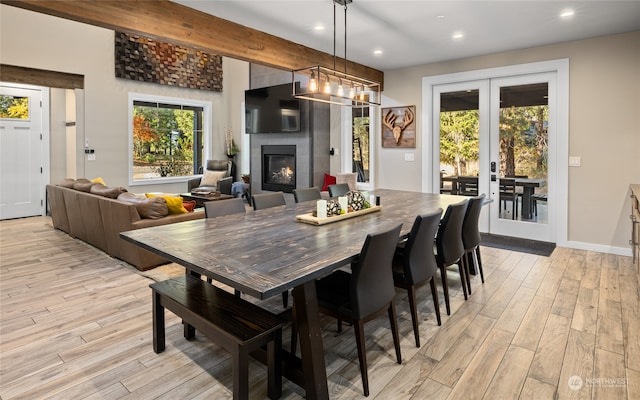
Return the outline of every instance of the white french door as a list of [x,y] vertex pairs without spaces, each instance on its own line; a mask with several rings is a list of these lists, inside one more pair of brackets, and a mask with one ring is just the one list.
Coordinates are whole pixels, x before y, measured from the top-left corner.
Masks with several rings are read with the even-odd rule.
[[[490,80],[490,147],[489,178],[490,192],[494,202],[490,204],[490,233],[551,242],[556,242],[555,233],[556,210],[555,201],[557,123],[557,86],[555,72],[493,79]],[[505,185],[507,178],[515,183],[515,197],[511,197],[510,185]]]
[[0,85],[1,110],[0,125],[0,163],[1,167],[0,188],[0,219],[17,218],[44,214],[44,182],[43,177],[44,159],[42,117],[42,90]]
[[[556,242],[558,236],[567,226],[556,226],[559,219],[559,199],[567,195],[564,190],[558,190],[557,181],[562,179],[559,150],[566,141],[567,129],[558,125],[558,115],[566,112],[566,106],[559,112],[558,99],[559,95],[558,72],[545,65],[540,73],[535,73],[535,68],[524,68],[528,73],[509,73],[507,68],[425,78],[424,104],[431,104],[426,109],[424,130],[429,138],[423,150],[432,155],[432,163],[423,166],[423,186],[427,191],[471,196],[483,192],[492,202],[483,209],[480,220],[481,232],[552,242]],[[484,79],[468,79],[478,76]]]

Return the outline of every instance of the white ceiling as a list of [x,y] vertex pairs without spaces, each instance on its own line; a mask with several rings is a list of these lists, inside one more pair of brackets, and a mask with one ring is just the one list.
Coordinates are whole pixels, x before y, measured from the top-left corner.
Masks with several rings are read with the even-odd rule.
[[[388,70],[473,56],[632,31],[640,30],[640,1],[575,1],[565,0],[529,1],[516,0],[508,1],[355,0],[347,8],[347,59],[382,70]],[[178,3],[333,55],[333,0],[293,0],[283,1],[261,0],[173,0]],[[344,8],[337,5],[336,54],[344,57]],[[558,15],[569,8],[576,12],[572,17],[564,19]],[[457,31],[465,34],[461,40],[451,38]],[[313,29],[317,25],[325,26],[325,30],[319,33]],[[383,50],[383,55],[373,55],[376,49]]]

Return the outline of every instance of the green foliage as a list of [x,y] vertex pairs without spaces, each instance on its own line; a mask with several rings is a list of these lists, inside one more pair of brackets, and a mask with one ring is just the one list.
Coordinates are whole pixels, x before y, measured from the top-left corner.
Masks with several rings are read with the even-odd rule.
[[[500,170],[503,175],[525,175],[533,178],[538,177],[546,177],[547,173],[548,145],[548,135],[546,123],[548,119],[548,106],[503,107],[500,111]],[[479,156],[479,117],[477,110],[440,112],[440,164],[452,166],[455,175],[474,175],[478,173],[469,169],[470,164],[476,165]]]
[[[368,117],[353,118],[353,139],[359,139],[360,149],[354,148],[353,160],[358,161],[362,161],[363,169],[365,170],[369,170],[369,128],[370,118]],[[362,153],[362,160],[360,160],[360,150]]]
[[479,138],[478,134],[479,130],[478,114],[477,110],[442,112],[440,115],[440,163],[454,166],[454,174],[459,175],[469,175],[473,172],[468,170],[467,166],[470,161],[477,161],[479,154]]
[[133,110],[134,118],[133,146],[134,154],[134,165],[151,164],[153,171],[162,177],[171,176],[181,176],[193,174],[195,122],[195,112],[191,110],[184,110],[169,108],[160,108],[135,105]]
[[183,176],[189,174],[189,165],[172,157],[168,161],[160,163],[160,165],[155,168],[156,172],[162,177],[173,176]]
[[0,95],[0,118],[23,119],[29,119],[29,97],[17,97],[4,95]]

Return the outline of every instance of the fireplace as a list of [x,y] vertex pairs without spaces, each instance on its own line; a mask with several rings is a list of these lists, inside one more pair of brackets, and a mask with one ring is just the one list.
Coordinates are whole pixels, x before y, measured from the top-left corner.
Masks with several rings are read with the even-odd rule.
[[282,191],[290,194],[296,187],[296,145],[262,145],[262,190],[269,191]]

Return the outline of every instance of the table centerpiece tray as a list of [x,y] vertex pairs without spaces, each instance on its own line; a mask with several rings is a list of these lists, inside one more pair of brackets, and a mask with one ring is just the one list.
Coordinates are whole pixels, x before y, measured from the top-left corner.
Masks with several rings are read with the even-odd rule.
[[313,213],[302,214],[296,216],[296,221],[314,225],[323,225],[348,219],[371,213],[380,211],[382,208],[382,206],[371,206],[371,207],[362,209],[357,211],[348,212],[344,214],[334,215],[323,218],[319,218],[313,215]]

